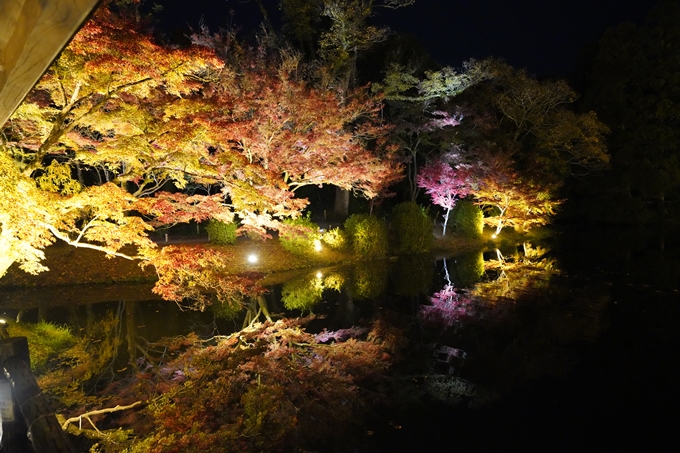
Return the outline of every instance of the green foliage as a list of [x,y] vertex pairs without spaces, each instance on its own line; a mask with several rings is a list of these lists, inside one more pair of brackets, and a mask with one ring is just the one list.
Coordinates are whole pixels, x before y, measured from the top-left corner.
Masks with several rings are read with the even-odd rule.
[[291,310],[298,310],[311,312],[314,306],[322,300],[323,291],[327,289],[331,289],[339,292],[345,280],[342,274],[335,272],[323,275],[320,271],[312,275],[306,275],[300,278],[290,280],[283,284],[281,299],[286,309]]
[[395,274],[392,280],[393,290],[398,294],[406,296],[417,296],[421,294],[425,294],[430,295],[429,291],[431,287],[435,272],[430,255],[417,255],[415,256],[400,256],[398,264],[392,268],[392,272]]
[[300,217],[296,219],[287,219],[283,221],[283,225],[279,231],[279,242],[284,249],[292,253],[300,255],[308,254],[314,251],[315,241],[320,240],[319,227],[310,219],[309,214],[304,217]]
[[384,293],[387,286],[389,268],[382,263],[370,262],[359,262],[354,266],[352,278],[348,286],[348,290],[352,297],[359,299],[375,299]]
[[235,222],[226,223],[215,219],[211,219],[205,228],[209,236],[210,242],[220,245],[227,245],[234,244],[237,236],[236,232],[237,230],[237,226]]
[[383,257],[387,254],[388,246],[388,232],[387,227],[384,221],[373,216],[365,214],[353,214],[345,221],[344,226],[345,231],[350,241],[353,251],[358,255],[365,257],[379,258]]
[[234,319],[242,312],[243,308],[240,304],[231,303],[230,301],[216,301],[215,303],[211,304],[209,308],[212,313],[218,318],[230,320]]
[[476,238],[481,237],[483,230],[484,223],[483,218],[483,214],[480,208],[473,203],[467,200],[460,200],[457,203],[452,212],[453,225],[457,233],[462,236]]
[[332,249],[335,250],[341,251],[346,249],[348,244],[348,240],[347,236],[343,230],[339,228],[334,228],[324,232],[321,237],[321,240]]
[[286,309],[291,310],[298,310],[311,312],[314,306],[322,300],[323,287],[323,283],[321,279],[314,277],[304,277],[306,278],[295,279],[283,284],[281,299]]
[[396,205],[392,214],[392,225],[397,241],[397,248],[398,252],[408,254],[429,252],[434,242],[433,227],[433,223],[423,208],[414,202],[406,202]]
[[[96,376],[102,375],[110,367],[113,360],[118,354],[122,340],[119,334],[119,319],[109,312],[106,316],[92,325],[81,338],[74,339],[68,348],[59,352],[60,364],[52,363],[50,367],[50,372],[40,379],[40,386],[52,395],[58,397],[64,405],[82,404],[83,395],[80,388],[83,383]],[[49,328],[45,332],[55,333],[55,329]],[[29,346],[33,347],[29,339]],[[64,365],[60,369],[59,365]]]
[[32,371],[38,373],[42,373],[46,371],[48,362],[75,344],[77,340],[68,327],[45,322],[42,321],[36,324],[18,323],[9,323],[8,328],[12,336],[24,336],[28,339]]
[[464,254],[466,255],[457,256],[455,260],[455,266],[453,274],[453,278],[457,287],[468,288],[473,287],[484,273],[485,269],[484,264],[483,253],[480,251]]

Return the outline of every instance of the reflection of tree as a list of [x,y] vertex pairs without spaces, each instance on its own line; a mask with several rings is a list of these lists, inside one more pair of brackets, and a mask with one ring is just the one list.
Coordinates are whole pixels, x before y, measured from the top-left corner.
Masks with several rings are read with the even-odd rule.
[[546,257],[546,251],[540,247],[534,248],[530,243],[525,242],[522,247],[522,251],[506,257],[496,250],[496,260],[489,260],[484,263],[487,280],[481,282],[471,290],[471,295],[485,299],[494,299],[503,298],[512,299],[517,297],[524,291],[538,286],[545,287],[552,276],[559,273],[554,260]]
[[59,363],[51,363],[51,372],[39,378],[40,387],[52,396],[60,399],[62,403],[68,406],[79,407],[85,406],[89,400],[87,394],[89,390],[113,380],[117,373],[115,365],[123,340],[122,325],[121,321],[125,305],[121,303],[116,314],[110,312],[92,325],[82,338],[72,347],[59,355]]
[[451,284],[447,284],[441,291],[434,293],[430,300],[433,305],[421,305],[419,311],[419,316],[425,325],[441,327],[452,327],[460,318],[472,315],[474,310],[470,297],[466,293],[457,292]]
[[[425,307],[439,315],[438,322],[448,325],[466,315],[464,325],[465,333],[461,336],[460,330],[437,330],[437,341],[442,345],[452,344],[467,352],[465,367],[465,378],[483,387],[502,393],[530,379],[563,375],[573,366],[573,352],[569,350],[578,342],[594,340],[602,329],[602,314],[609,300],[609,289],[605,287],[574,288],[571,282],[562,277],[555,263],[544,249],[525,242],[514,253],[504,250],[505,256],[497,251],[492,259],[485,262],[486,273],[482,281],[469,290],[462,308],[455,291],[447,286],[432,298],[433,307]],[[439,304],[448,310],[435,311]]]
[[242,328],[245,328],[253,325],[253,323],[258,322],[261,315],[268,321],[272,323],[272,319],[266,301],[263,295],[250,297],[248,305],[246,303],[246,315],[245,315]]
[[416,296],[427,293],[431,287],[434,274],[434,269],[432,265],[431,257],[427,256],[417,255],[416,256],[400,257],[396,266],[392,266],[392,281],[394,292],[400,295],[407,296]]
[[348,291],[352,297],[360,299],[374,299],[384,293],[387,284],[389,269],[385,262],[379,261],[372,261],[370,262],[360,262],[355,265],[353,269],[353,275],[349,285]]
[[286,309],[290,310],[311,311],[315,305],[321,302],[323,293],[325,289],[332,289],[339,292],[345,277],[335,271],[325,276],[320,272],[307,275],[300,278],[291,280],[283,284],[281,299]]
[[462,317],[470,315],[473,309],[470,297],[464,292],[456,291],[450,277],[446,259],[443,262],[446,283],[442,290],[434,293],[430,299],[431,305],[420,305],[418,316],[426,326],[435,327],[451,327]]
[[459,287],[464,288],[472,287],[477,282],[484,273],[484,262],[482,250],[477,251],[458,256],[455,259],[455,267],[453,271],[453,279]]

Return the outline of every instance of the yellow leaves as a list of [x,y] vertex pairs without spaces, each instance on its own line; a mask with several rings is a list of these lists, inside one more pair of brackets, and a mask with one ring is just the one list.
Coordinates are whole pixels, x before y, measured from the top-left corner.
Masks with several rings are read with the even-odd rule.
[[36,178],[37,185],[42,190],[50,192],[58,193],[62,195],[72,195],[80,192],[82,187],[78,181],[71,178],[71,169],[69,165],[60,163],[55,159],[51,163],[44,171],[42,175]]

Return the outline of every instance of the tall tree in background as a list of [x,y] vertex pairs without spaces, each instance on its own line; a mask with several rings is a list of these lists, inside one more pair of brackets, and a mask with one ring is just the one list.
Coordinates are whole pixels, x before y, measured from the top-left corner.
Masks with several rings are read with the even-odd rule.
[[532,226],[547,223],[559,201],[561,190],[567,180],[606,168],[609,158],[604,137],[608,129],[593,112],[576,113],[570,108],[577,95],[564,81],[538,81],[523,71],[514,69],[504,63],[494,60],[487,62],[490,78],[474,86],[457,99],[460,103],[461,121],[456,138],[459,145],[466,150],[469,162],[476,166],[477,188],[473,192],[478,196],[477,203],[483,206],[497,206],[498,219],[486,219],[487,223],[495,223],[497,231],[505,224],[524,230]]
[[463,96],[462,114],[467,119],[462,122],[461,139],[469,144],[468,148],[481,147],[511,156],[517,170],[530,181],[552,190],[560,187],[569,176],[586,174],[606,167],[609,158],[604,137],[607,129],[592,112],[578,114],[569,109],[578,96],[563,80],[553,80],[538,81],[522,70],[517,70],[499,61],[489,61],[490,71],[493,75],[488,81],[477,85]]
[[[330,27],[320,32],[318,59],[319,67],[318,75],[320,86],[325,89],[334,91],[346,100],[357,86],[357,62],[359,53],[384,40],[387,35],[388,29],[371,25],[370,20],[375,8],[380,7],[396,8],[412,4],[414,0],[388,0],[378,3],[373,0],[323,0],[323,15],[330,20]],[[316,11],[311,5],[296,3],[294,8],[293,2],[286,2],[288,6],[283,9],[290,23],[305,21],[305,30],[312,21],[310,14]],[[333,214],[339,218],[345,218],[348,214],[350,192],[338,186]],[[305,32],[305,36],[309,36],[309,31]]]
[[388,67],[383,82],[374,85],[374,89],[383,93],[387,104],[387,114],[394,127],[394,136],[402,148],[407,171],[408,199],[415,201],[420,187],[416,180],[420,170],[419,164],[429,156],[437,156],[457,151],[451,144],[455,142],[456,128],[462,119],[461,110],[456,102],[456,97],[469,88],[493,76],[486,61],[471,61],[465,63],[460,71],[447,67],[437,70],[426,70],[418,77],[418,67],[393,64]]
[[591,219],[622,222],[635,222],[662,218],[666,216],[680,217],[677,202],[680,198],[680,138],[678,132],[678,118],[680,114],[680,99],[677,86],[680,80],[680,62],[677,57],[680,47],[680,6],[677,1],[661,1],[652,11],[642,26],[625,23],[606,32],[584,61],[579,82],[583,86],[584,94],[581,104],[582,109],[594,109],[611,130],[609,145],[612,156],[612,171],[585,189],[589,207],[585,208]]

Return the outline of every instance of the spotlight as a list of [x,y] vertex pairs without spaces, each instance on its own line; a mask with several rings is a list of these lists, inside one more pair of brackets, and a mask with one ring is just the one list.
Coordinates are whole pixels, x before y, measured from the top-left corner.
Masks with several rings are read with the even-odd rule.
[[320,271],[316,273],[316,277],[317,279],[321,279],[323,275]]
[[256,255],[252,253],[248,255],[247,259],[248,263],[255,264],[253,263],[257,263],[258,259],[257,255]]
[[493,233],[495,234],[493,234],[490,236],[494,239],[497,238],[497,234]]
[[316,239],[315,241],[314,239],[314,248],[316,251],[320,251],[322,247],[321,244],[320,240]]

